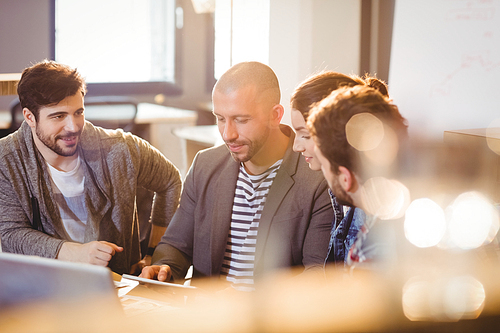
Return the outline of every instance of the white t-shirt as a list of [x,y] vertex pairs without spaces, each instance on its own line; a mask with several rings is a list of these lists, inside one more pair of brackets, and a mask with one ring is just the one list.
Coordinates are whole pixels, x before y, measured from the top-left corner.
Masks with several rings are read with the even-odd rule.
[[78,156],[76,167],[74,169],[67,172],[57,170],[47,163],[52,180],[52,185],[54,190],[54,194],[60,213],[63,225],[70,239],[74,241],[84,243],[85,230],[87,221],[87,211],[84,196],[84,183],[85,179],[83,170],[80,159]]

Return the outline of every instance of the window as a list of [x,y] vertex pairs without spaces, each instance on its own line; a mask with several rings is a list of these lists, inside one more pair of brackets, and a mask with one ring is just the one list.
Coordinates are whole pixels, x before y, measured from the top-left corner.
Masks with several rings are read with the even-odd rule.
[[235,1],[231,0],[219,0],[216,2],[215,15],[215,76],[217,79],[228,69],[235,64],[244,61],[259,61],[266,64],[269,64],[269,40],[270,18],[270,0]]
[[174,0],[55,0],[55,60],[78,68],[79,72],[85,77],[88,84],[89,94],[102,95],[139,94],[155,94],[176,95],[181,93],[179,78],[179,38],[183,23],[183,11]]

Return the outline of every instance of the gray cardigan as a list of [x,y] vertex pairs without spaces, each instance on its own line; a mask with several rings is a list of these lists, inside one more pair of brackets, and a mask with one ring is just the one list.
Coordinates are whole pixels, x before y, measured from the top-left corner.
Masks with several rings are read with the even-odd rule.
[[[260,220],[256,246],[254,275],[257,279],[264,273],[275,269],[297,266],[307,269],[321,269],[327,252],[332,220],[334,215],[327,190],[327,184],[321,172],[311,170],[300,154],[292,151],[294,135],[290,128],[283,126],[282,131],[291,138],[281,166],[271,187]],[[153,263],[158,264],[167,264],[171,266],[174,279],[178,280],[184,277],[189,266],[193,264],[193,277],[219,277],[230,226],[232,209],[239,168],[239,163],[235,162],[225,145],[199,152],[188,173],[181,198],[180,205],[153,256]]]
[[[105,130],[86,122],[82,133],[78,151],[84,169],[85,181],[85,202],[88,212],[88,218],[83,242],[98,240],[111,242],[123,247],[125,251],[115,254],[108,266],[117,273],[129,273],[131,265],[140,260],[139,233],[136,205],[136,191],[138,187],[143,187],[156,193],[151,216],[151,222],[156,225],[167,226],[177,207],[181,188],[181,181],[178,169],[156,149],[144,140],[121,130]],[[0,140],[0,230],[2,251],[55,258],[64,242],[70,240],[62,224],[58,208],[55,202],[47,165],[34,143],[30,127],[24,121],[19,130]],[[32,197],[37,199],[44,232],[32,229],[33,218]]]

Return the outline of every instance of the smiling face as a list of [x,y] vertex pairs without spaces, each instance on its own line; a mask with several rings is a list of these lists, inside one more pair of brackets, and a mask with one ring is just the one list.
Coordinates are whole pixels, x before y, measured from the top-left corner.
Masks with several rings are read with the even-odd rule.
[[74,157],[79,143],[81,133],[84,126],[84,104],[82,92],[77,92],[75,95],[67,97],[55,105],[41,107],[39,111],[38,120],[35,120],[34,116],[28,109],[24,109],[25,118],[32,129],[35,144],[46,160],[49,161],[59,157]]
[[216,89],[213,94],[213,105],[219,131],[232,156],[236,161],[244,163],[265,153],[271,128],[271,112],[268,103],[258,101],[255,87],[251,85],[228,93]]
[[293,109],[291,112],[291,122],[296,134],[293,146],[293,150],[300,153],[304,156],[306,161],[311,169],[316,171],[321,169],[321,165],[318,160],[314,151],[314,142],[309,132],[306,127],[306,123],[304,118],[301,112]]

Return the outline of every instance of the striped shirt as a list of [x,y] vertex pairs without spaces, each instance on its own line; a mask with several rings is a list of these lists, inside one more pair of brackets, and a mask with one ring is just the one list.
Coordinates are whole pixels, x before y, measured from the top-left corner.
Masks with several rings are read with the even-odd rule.
[[263,173],[259,175],[249,175],[245,170],[243,164],[241,164],[237,182],[233,205],[230,229],[226,246],[223,264],[221,271],[221,275],[237,289],[247,291],[254,290],[254,270],[255,250],[259,223],[262,211],[270,188],[283,160],[279,160]]

